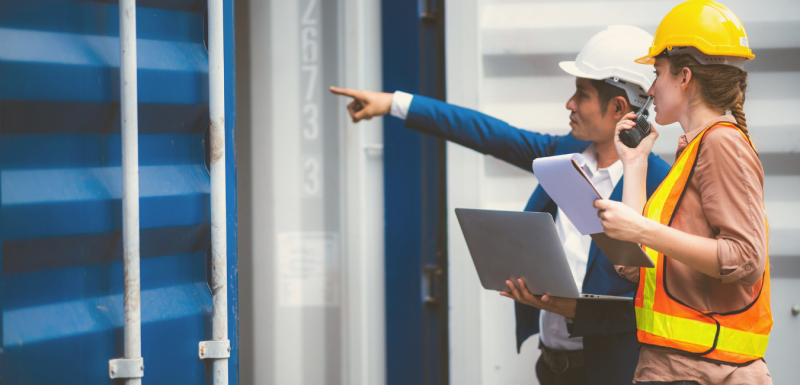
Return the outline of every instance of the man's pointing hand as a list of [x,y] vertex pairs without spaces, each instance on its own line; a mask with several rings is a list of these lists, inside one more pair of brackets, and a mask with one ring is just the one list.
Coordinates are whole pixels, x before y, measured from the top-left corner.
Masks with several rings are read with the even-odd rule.
[[329,88],[333,94],[350,97],[354,99],[347,107],[349,113],[354,123],[364,120],[369,120],[374,117],[386,115],[390,112],[393,94],[389,93],[368,91],[364,90],[355,90],[343,88],[332,87]]

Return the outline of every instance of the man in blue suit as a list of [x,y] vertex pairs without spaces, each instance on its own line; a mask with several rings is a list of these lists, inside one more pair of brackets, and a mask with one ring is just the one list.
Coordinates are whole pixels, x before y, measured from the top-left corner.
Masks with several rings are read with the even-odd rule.
[[[593,37],[581,51],[575,61],[559,63],[563,70],[576,76],[576,92],[565,104],[570,113],[571,134],[561,136],[548,135],[520,129],[481,113],[421,96],[401,92],[387,93],[331,88],[333,93],[354,98],[348,109],[354,122],[388,114],[404,119],[408,128],[449,140],[530,171],[532,159],[570,153],[582,153],[587,161],[584,170],[605,198],[622,201],[622,166],[614,147],[616,123],[627,113],[645,104],[647,90],[652,83],[652,69],[633,63],[638,53],[652,43],[652,36],[633,26],[612,26]],[[536,365],[537,376],[541,384],[631,384],[638,357],[635,316],[632,302],[618,301],[581,300],[533,295],[520,283],[508,281],[509,291],[500,294],[515,299],[517,348],[530,336],[539,333],[542,353]],[[584,293],[633,297],[638,285],[619,276],[614,267],[589,236],[582,236],[541,187],[537,187],[527,204],[525,211],[549,212],[553,217],[575,280]],[[648,160],[647,195],[651,194],[669,171],[669,165],[652,153]]]

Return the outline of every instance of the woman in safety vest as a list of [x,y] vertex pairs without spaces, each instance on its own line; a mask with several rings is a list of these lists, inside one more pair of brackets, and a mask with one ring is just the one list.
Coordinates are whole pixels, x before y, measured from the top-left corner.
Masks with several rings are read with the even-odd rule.
[[[743,109],[748,78],[742,63],[753,58],[742,23],[728,8],[714,1],[692,0],[676,6],[660,23],[648,55],[636,62],[655,65],[657,79],[647,94],[654,98],[656,122],[662,125],[678,122],[685,133],[679,140],[674,166],[654,194],[646,202],[645,183],[647,157],[658,134],[654,129],[636,148],[629,148],[617,138],[616,148],[624,167],[623,203],[604,200],[595,203],[607,236],[639,243],[655,264],[655,268],[618,267],[620,274],[640,284],[634,301],[641,354],[634,378],[638,382],[693,384],[772,384],[764,357],[772,324],[768,252],[768,227],[763,200],[763,169],[750,139]],[[634,114],[629,114],[617,125],[617,133],[633,127]]]

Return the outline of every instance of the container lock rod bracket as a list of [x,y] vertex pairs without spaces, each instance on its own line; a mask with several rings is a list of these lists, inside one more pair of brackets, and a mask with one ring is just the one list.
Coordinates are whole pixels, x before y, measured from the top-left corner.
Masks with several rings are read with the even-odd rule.
[[109,360],[109,375],[110,379],[119,379],[142,378],[144,374],[143,358],[139,358],[129,359],[121,358]]
[[214,340],[210,341],[200,341],[199,346],[198,355],[200,360],[209,359],[216,359],[229,358],[231,349],[229,340]]

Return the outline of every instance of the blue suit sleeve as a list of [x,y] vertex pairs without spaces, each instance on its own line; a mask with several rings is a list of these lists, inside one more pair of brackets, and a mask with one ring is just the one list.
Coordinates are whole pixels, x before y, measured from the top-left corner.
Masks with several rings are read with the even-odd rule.
[[406,120],[406,127],[427,134],[446,139],[485,154],[493,156],[530,172],[532,160],[541,157],[554,155],[561,136],[557,136],[537,133],[517,128],[497,119],[473,110],[456,106],[422,96],[414,95]]

